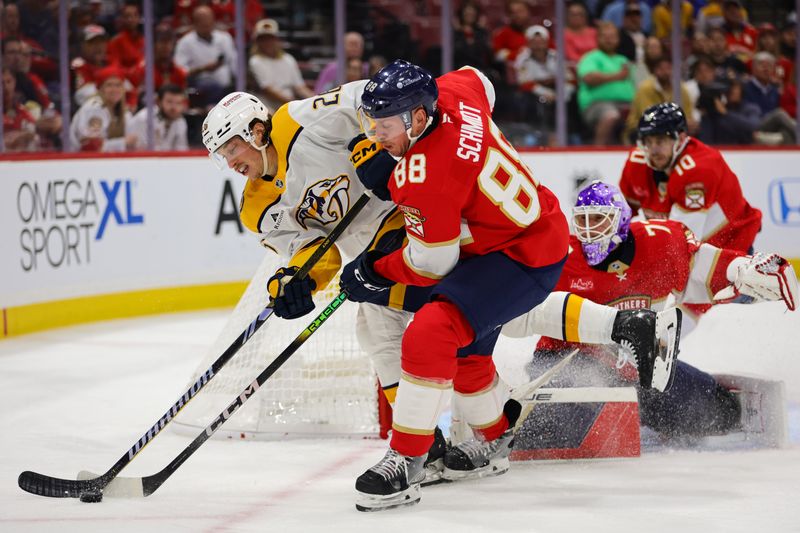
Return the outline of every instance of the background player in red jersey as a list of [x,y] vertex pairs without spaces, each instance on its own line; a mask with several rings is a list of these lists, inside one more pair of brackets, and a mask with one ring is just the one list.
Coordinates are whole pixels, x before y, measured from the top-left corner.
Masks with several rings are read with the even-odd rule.
[[387,180],[370,186],[379,197],[390,197],[404,214],[408,241],[402,248],[390,254],[365,253],[343,269],[341,286],[354,301],[369,301],[395,283],[433,287],[430,301],[418,310],[402,339],[402,376],[396,397],[391,448],[384,459],[357,479],[358,510],[377,510],[415,503],[420,499],[421,466],[439,416],[454,388],[468,422],[480,439],[458,445],[446,453],[444,478],[457,479],[502,473],[508,469],[508,456],[513,440],[512,427],[520,411],[503,410],[507,392],[497,377],[490,355],[502,324],[533,309],[549,294],[560,273],[567,250],[568,229],[554,194],[537,183],[490,118],[495,99],[493,87],[481,73],[468,67],[434,80],[427,71],[403,61],[396,61],[379,72],[365,87],[361,110],[362,127],[372,141],[378,141],[397,162]]
[[[655,105],[645,110],[638,124],[638,146],[631,151],[622,172],[620,187],[635,214],[639,209],[646,218],[674,219],[682,222],[702,241],[718,247],[745,252],[752,252],[754,240],[761,227],[761,211],[751,206],[744,197],[737,176],[732,172],[719,151],[688,135],[684,111],[676,103],[668,102]],[[691,331],[697,317],[711,307],[700,305],[683,306],[694,320],[684,321],[683,332]]]
[[[762,301],[782,300],[790,311],[798,305],[797,278],[790,264],[775,254],[746,255],[742,252],[698,242],[688,228],[680,222],[672,220],[631,221],[631,211],[617,187],[596,181],[580,191],[573,212],[574,235],[569,238],[571,250],[556,289],[567,290],[591,300],[624,309],[641,307],[662,308],[670,295],[674,295],[678,302],[703,303],[725,302],[741,293]],[[733,394],[718,384],[712,376],[678,360],[674,384],[666,393],[644,390],[639,391],[640,418],[643,424],[667,436],[698,436],[724,433],[737,428],[740,422],[740,407]],[[557,379],[560,385],[597,385],[598,374],[614,384],[630,382],[635,376],[635,370],[608,347],[580,344],[581,356],[572,372],[562,372]],[[553,359],[577,346],[543,336],[537,346],[532,373],[541,374],[539,367],[551,364]]]

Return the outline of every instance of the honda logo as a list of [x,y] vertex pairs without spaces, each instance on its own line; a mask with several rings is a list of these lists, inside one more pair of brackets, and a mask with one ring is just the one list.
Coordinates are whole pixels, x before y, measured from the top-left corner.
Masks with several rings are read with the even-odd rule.
[[769,186],[768,191],[770,215],[772,220],[775,225],[784,226],[800,226],[800,178],[779,178],[772,181]]

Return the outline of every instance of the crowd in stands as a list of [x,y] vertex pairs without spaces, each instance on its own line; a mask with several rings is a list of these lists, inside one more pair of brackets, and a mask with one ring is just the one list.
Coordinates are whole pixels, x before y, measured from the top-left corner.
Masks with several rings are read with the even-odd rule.
[[[557,74],[565,73],[569,143],[575,144],[618,145],[635,143],[635,128],[642,111],[655,103],[674,100],[678,91],[693,135],[712,144],[791,144],[796,142],[795,19],[792,2],[771,12],[769,21],[755,0],[686,0],[681,3],[680,31],[683,80],[679,88],[672,87],[672,6],[669,0],[590,0],[565,2],[564,65],[558,63],[553,22],[556,0],[455,0],[453,19],[453,66],[472,65],[487,74],[496,86],[498,96],[495,117],[518,145],[554,143]],[[69,141],[75,151],[123,151],[147,149],[146,63],[141,4],[127,0],[78,0],[69,3],[70,102]],[[180,150],[199,146],[199,124],[208,109],[234,87],[239,63],[235,41],[233,0],[176,0],[154,3],[153,68],[155,90],[153,143],[156,150]],[[8,151],[59,150],[65,121],[59,76],[58,1],[20,0],[2,6],[2,50],[4,150]],[[325,57],[316,57],[280,25],[310,19],[316,3],[293,0],[294,16],[272,19],[269,4],[256,0],[245,0],[247,90],[257,94],[272,112],[286,102],[331,90],[338,82],[331,19],[325,25],[330,41]],[[349,30],[344,37],[346,82],[371,76],[399,52],[435,71],[437,48],[428,35],[415,35],[428,48],[403,46],[403,39],[393,39],[399,26],[408,35],[414,23],[399,16],[390,24],[358,24],[348,19]],[[427,18],[440,0],[364,0],[358,4],[390,13],[401,4]]]

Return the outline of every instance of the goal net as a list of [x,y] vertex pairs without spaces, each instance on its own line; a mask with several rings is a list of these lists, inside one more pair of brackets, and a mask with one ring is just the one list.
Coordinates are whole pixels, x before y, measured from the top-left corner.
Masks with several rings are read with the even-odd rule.
[[[215,434],[231,438],[273,439],[285,437],[358,436],[377,435],[379,430],[377,381],[370,360],[357,343],[355,330],[357,305],[346,301],[295,353]],[[196,434],[204,428],[272,362],[316,316],[312,314],[290,321],[271,316],[260,329],[198,394],[175,419],[174,424],[179,431]],[[204,359],[199,364],[190,382],[194,382],[247,327],[268,302],[267,280],[282,263],[278,255],[269,253],[265,257],[222,331]],[[338,276],[326,289],[315,295],[316,312],[321,311],[338,293]]]

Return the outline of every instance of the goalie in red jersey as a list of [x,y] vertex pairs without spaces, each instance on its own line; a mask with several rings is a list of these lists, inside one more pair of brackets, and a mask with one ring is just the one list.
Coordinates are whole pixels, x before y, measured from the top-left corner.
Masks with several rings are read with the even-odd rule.
[[[631,221],[631,210],[616,187],[600,182],[594,182],[579,192],[573,212],[574,235],[570,237],[570,253],[556,288],[593,301],[622,309],[641,308],[662,309],[669,296],[674,295],[678,303],[710,304],[729,301],[741,293],[759,301],[782,301],[789,310],[795,310],[798,303],[798,285],[794,270],[788,261],[774,254],[747,255],[743,252],[698,242],[691,231],[683,223],[673,220]],[[740,421],[740,407],[733,394],[716,382],[712,376],[678,360],[673,386],[665,393],[641,389],[639,393],[640,416],[642,424],[668,437],[699,436],[724,433],[738,428]],[[613,353],[610,346],[579,344],[582,356],[572,372],[561,372],[560,385],[583,386],[596,384],[598,373],[616,384],[634,381],[636,369],[625,363],[624,352]],[[540,375],[539,366],[547,366],[577,346],[544,336],[538,343],[531,374]],[[526,330],[523,317],[505,327]]]

